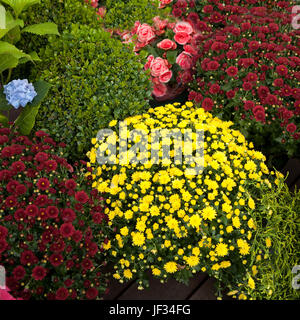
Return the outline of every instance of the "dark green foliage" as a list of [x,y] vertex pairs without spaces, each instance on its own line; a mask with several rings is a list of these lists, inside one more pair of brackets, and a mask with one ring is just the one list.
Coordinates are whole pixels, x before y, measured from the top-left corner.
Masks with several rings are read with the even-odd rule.
[[[95,136],[98,130],[107,126],[112,119],[122,119],[128,116],[136,114],[148,108],[148,100],[151,94],[151,88],[148,74],[144,72],[143,65],[130,47],[125,46],[118,40],[111,38],[110,34],[98,28],[94,29],[76,24],[72,26],[71,32],[65,31],[60,38],[52,37],[49,44],[43,54],[43,61],[40,72],[36,67],[31,78],[40,78],[49,82],[52,86],[48,95],[41,107],[37,118],[36,129],[44,129],[57,140],[66,142],[68,155],[75,159],[82,158],[89,149],[91,138]],[[49,66],[46,70],[44,65]]]
[[135,21],[140,21],[141,23],[145,23],[152,24],[152,19],[156,16],[161,16],[166,13],[167,8],[163,10],[158,8],[159,6],[159,0],[117,0],[106,0],[104,5],[107,9],[106,15],[104,19],[105,27],[110,28],[117,28],[121,30],[126,30],[131,29],[134,25]]

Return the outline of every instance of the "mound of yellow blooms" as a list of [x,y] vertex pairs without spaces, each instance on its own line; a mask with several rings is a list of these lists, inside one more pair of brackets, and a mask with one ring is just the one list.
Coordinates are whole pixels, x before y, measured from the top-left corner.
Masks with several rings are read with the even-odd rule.
[[[184,105],[176,104],[151,109],[145,114],[125,119],[128,131],[121,133],[117,121],[109,123],[113,133],[104,139],[92,139],[93,147],[89,154],[91,174],[96,188],[107,196],[107,204],[106,213],[109,217],[111,226],[114,233],[110,241],[102,246],[116,262],[114,277],[122,281],[133,278],[139,279],[140,289],[147,285],[146,274],[150,270],[154,276],[164,280],[171,276],[184,283],[197,272],[205,272],[221,281],[231,289],[236,285],[235,296],[244,299],[248,290],[255,290],[255,278],[260,269],[250,268],[251,243],[255,234],[256,225],[250,214],[259,206],[260,188],[262,184],[271,189],[281,178],[278,173],[270,172],[264,163],[265,159],[263,154],[254,150],[252,144],[247,142],[241,133],[231,128],[232,122],[224,122],[201,109],[196,109],[190,101]],[[151,133],[154,129],[175,129],[175,132],[187,132],[188,128],[193,132],[190,146],[178,138],[172,140],[170,149],[171,161],[164,160],[157,163],[150,157],[152,148],[162,155],[161,147],[168,144],[165,136],[154,147]],[[199,164],[199,158],[193,163],[185,161],[173,161],[179,144],[183,145],[183,150],[195,152],[199,146],[196,137],[195,130],[202,130],[204,139],[202,143],[203,151],[203,170],[195,174],[188,168],[196,168]],[[144,142],[146,150],[139,158],[142,162],[132,163],[134,150],[128,149],[126,161],[120,159],[120,154],[113,154],[106,146],[115,144],[119,152],[127,138],[129,148],[142,141],[137,132],[131,135],[129,131],[134,129],[148,133],[148,138]],[[100,151],[106,154],[111,163],[98,163],[96,153]]]

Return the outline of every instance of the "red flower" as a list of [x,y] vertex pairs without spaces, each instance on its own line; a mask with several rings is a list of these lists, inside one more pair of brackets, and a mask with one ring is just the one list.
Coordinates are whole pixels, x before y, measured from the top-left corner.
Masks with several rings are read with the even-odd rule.
[[17,200],[14,196],[10,196],[6,198],[5,205],[8,207],[6,208],[11,208],[16,206],[17,202]]
[[230,67],[226,69],[226,73],[230,76],[232,77],[236,76],[238,72],[238,68],[234,66],[230,66]]
[[4,252],[6,249],[8,245],[6,241],[4,239],[0,239],[0,254]]
[[21,264],[25,265],[34,263],[37,259],[33,252],[29,250],[26,250],[21,253],[20,260]]
[[16,267],[15,267],[12,273],[15,280],[21,280],[25,277],[26,273],[26,272],[23,266],[18,266]]
[[20,173],[18,172],[22,172],[24,171],[26,167],[24,163],[21,161],[17,161],[13,163],[12,163],[11,167],[14,171]]
[[78,191],[77,193],[76,191],[75,198],[76,200],[81,203],[86,203],[89,199],[88,195],[83,191]]
[[17,195],[21,195],[25,194],[27,190],[26,186],[25,186],[21,184],[17,186],[16,189],[16,193]]
[[8,233],[8,229],[5,227],[0,225],[0,238],[1,240],[5,239]]
[[77,243],[81,241],[82,237],[82,233],[79,231],[75,231],[72,236],[72,238],[76,243],[77,241]]
[[57,253],[53,253],[50,257],[49,260],[51,264],[55,267],[57,267],[63,263],[63,256],[61,254]]
[[36,266],[33,270],[32,272],[32,276],[36,281],[40,281],[44,279],[47,273],[47,270],[44,268],[40,266]]
[[289,133],[293,133],[297,130],[297,126],[293,123],[289,123],[286,128]]
[[282,76],[286,77],[288,73],[288,71],[287,67],[283,65],[280,65],[276,67],[276,72],[281,76]]
[[84,270],[90,270],[93,266],[93,264],[91,260],[87,258],[86,258],[82,261],[81,265]]
[[90,300],[92,300],[96,299],[96,298],[98,295],[98,290],[95,288],[89,288],[86,293],[86,297]]
[[34,159],[39,162],[44,162],[48,160],[49,156],[47,153],[43,152],[39,152],[35,155]]
[[69,237],[70,237],[74,234],[75,230],[73,225],[70,223],[65,223],[61,225],[60,230],[61,235],[66,238]]
[[72,209],[68,208],[67,208],[62,211],[62,220],[65,222],[73,222],[75,220],[76,216],[75,212]]
[[57,218],[59,213],[59,209],[57,207],[53,206],[48,206],[46,210],[48,218]]
[[47,190],[50,186],[50,182],[49,181],[47,178],[40,178],[38,181],[37,185],[38,189],[43,191]]
[[77,184],[73,179],[70,179],[66,181],[65,184],[66,188],[69,189],[74,190],[76,188]]
[[68,290],[66,288],[62,287],[60,288],[56,291],[55,299],[58,300],[66,300],[68,298],[69,294]]
[[45,162],[45,168],[47,172],[55,171],[57,168],[57,162],[53,160],[49,160]]
[[35,205],[28,205],[25,210],[26,215],[32,217],[36,216],[38,214],[38,210],[39,211],[37,206]]
[[205,111],[211,111],[214,105],[214,104],[213,100],[209,98],[205,98],[202,102],[202,107],[203,107]]

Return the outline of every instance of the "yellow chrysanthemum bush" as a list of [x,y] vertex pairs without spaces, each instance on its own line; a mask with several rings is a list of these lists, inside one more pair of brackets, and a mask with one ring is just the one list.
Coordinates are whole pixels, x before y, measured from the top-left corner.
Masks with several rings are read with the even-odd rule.
[[[203,110],[194,108],[190,101],[184,105],[176,104],[149,109],[148,113],[125,119],[122,124],[112,121],[105,135],[101,132],[92,142],[94,146],[88,154],[94,186],[100,191],[107,194],[107,211],[113,232],[110,241],[102,246],[115,262],[114,278],[124,281],[133,278],[138,280],[141,288],[146,287],[148,270],[163,281],[171,277],[186,283],[196,272],[206,272],[217,279],[231,291],[235,290],[235,296],[240,298],[249,297],[250,290],[255,290],[256,273],[251,270],[253,264],[251,250],[253,240],[257,229],[253,213],[260,208],[261,186],[271,190],[282,179],[279,173],[269,171],[264,162],[265,158],[263,154],[254,150],[252,144],[248,144],[241,133],[231,128],[232,122],[224,122]],[[163,137],[157,140],[157,134]],[[166,154],[170,154],[169,160]]]

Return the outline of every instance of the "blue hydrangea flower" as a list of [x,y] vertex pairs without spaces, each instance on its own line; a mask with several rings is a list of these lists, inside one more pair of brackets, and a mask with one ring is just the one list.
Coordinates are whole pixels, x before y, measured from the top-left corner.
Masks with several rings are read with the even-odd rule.
[[11,104],[17,110],[20,106],[24,107],[35,98],[37,94],[34,87],[31,82],[29,84],[27,79],[22,80],[18,79],[19,80],[14,80],[10,82],[6,85],[4,85],[4,93],[9,104]]

